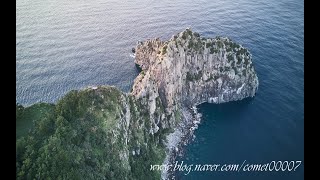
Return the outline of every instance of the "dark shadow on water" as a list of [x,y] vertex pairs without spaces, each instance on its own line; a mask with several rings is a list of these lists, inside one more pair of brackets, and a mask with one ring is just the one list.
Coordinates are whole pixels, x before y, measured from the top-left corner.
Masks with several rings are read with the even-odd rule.
[[136,70],[136,72],[140,73],[142,70],[143,69],[139,66],[141,65],[135,64]]
[[232,120],[236,120],[239,118],[233,118],[231,117],[238,116],[244,113],[248,107],[249,106],[253,103],[254,97],[249,97],[242,100],[229,102],[225,103],[218,104],[206,103],[201,104],[197,106],[199,113],[201,113],[205,112],[205,114],[209,114],[222,115],[225,117],[222,119]]
[[199,108],[200,108],[204,105],[209,106],[212,108],[220,107],[224,108],[228,106],[233,107],[237,106],[241,106],[242,107],[251,103],[254,99],[254,97],[248,97],[241,100],[228,102],[219,104],[207,103],[208,102],[204,103],[203,103],[197,106]]

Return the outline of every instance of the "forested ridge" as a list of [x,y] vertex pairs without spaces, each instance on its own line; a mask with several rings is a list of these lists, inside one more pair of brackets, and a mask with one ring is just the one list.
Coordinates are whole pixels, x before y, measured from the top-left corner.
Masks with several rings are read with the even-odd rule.
[[[28,107],[24,107],[20,105],[16,106],[17,139],[16,144],[16,179],[63,179],[160,179],[160,171],[149,171],[151,164],[161,164],[165,155],[163,141],[166,130],[161,129],[153,135],[149,134],[150,128],[148,113],[139,100],[135,99],[131,96],[123,93],[114,87],[104,86],[95,90],[91,89],[87,89],[78,91],[74,90],[70,92],[55,104],[39,103]],[[21,125],[31,124],[27,132]],[[130,123],[126,122],[128,114],[129,109]]]

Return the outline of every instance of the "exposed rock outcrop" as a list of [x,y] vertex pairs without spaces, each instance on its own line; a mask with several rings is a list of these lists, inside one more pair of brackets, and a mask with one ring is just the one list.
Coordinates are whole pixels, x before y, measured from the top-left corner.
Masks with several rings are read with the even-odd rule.
[[139,98],[148,96],[150,101],[150,110],[151,114],[155,110],[154,101],[159,96],[168,113],[173,112],[179,105],[186,106],[192,106],[203,102],[216,103],[220,103],[238,100],[248,97],[253,97],[258,89],[258,79],[252,63],[252,56],[247,49],[227,38],[218,37],[214,38],[201,38],[199,34],[191,31],[190,28],[174,36],[168,41],[163,42],[158,39],[148,40],[144,42],[139,42],[136,48],[136,54],[135,63],[141,67],[142,71],[135,80],[131,94]]

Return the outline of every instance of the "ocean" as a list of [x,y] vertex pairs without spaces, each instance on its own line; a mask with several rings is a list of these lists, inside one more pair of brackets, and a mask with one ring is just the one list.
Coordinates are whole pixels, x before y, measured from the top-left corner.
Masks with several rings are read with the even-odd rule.
[[16,102],[27,106],[37,102],[55,102],[70,90],[83,88],[93,85],[113,85],[126,92],[130,90],[138,71],[131,56],[131,49],[135,46],[137,41],[158,37],[165,40],[188,27],[206,37],[225,36],[249,49],[253,56],[253,61],[260,83],[258,92],[253,99],[216,105],[206,103],[198,106],[202,121],[195,133],[195,140],[186,147],[186,152],[178,160],[190,164],[215,164],[242,163],[245,159],[247,163],[259,164],[273,161],[303,161],[296,171],[248,172],[191,172],[187,175],[181,172],[177,172],[178,179],[238,179],[242,180],[279,179],[303,179],[304,171],[303,165],[304,161],[304,0],[269,0],[265,1],[235,0],[178,0],[174,1],[134,0],[119,1],[115,0],[16,0]]

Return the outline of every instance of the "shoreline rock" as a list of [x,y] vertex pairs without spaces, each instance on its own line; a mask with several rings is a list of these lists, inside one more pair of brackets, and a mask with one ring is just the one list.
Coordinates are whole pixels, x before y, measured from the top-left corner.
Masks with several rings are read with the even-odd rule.
[[[194,131],[199,128],[198,127],[198,123],[199,125],[201,121],[201,114],[197,112],[197,108],[195,106],[190,109],[186,109],[186,108],[182,111],[184,115],[183,117],[183,121],[180,122],[174,132],[168,135],[167,138],[169,142],[172,141],[171,137],[175,137],[175,138],[174,142],[168,143],[166,147],[167,149],[167,154],[166,158],[163,163],[164,164],[175,164],[176,159],[178,156],[182,156],[184,153],[185,148],[189,143],[195,139]],[[167,172],[165,169],[161,172],[162,179],[175,179],[175,173],[176,172],[171,169],[170,168]]]

